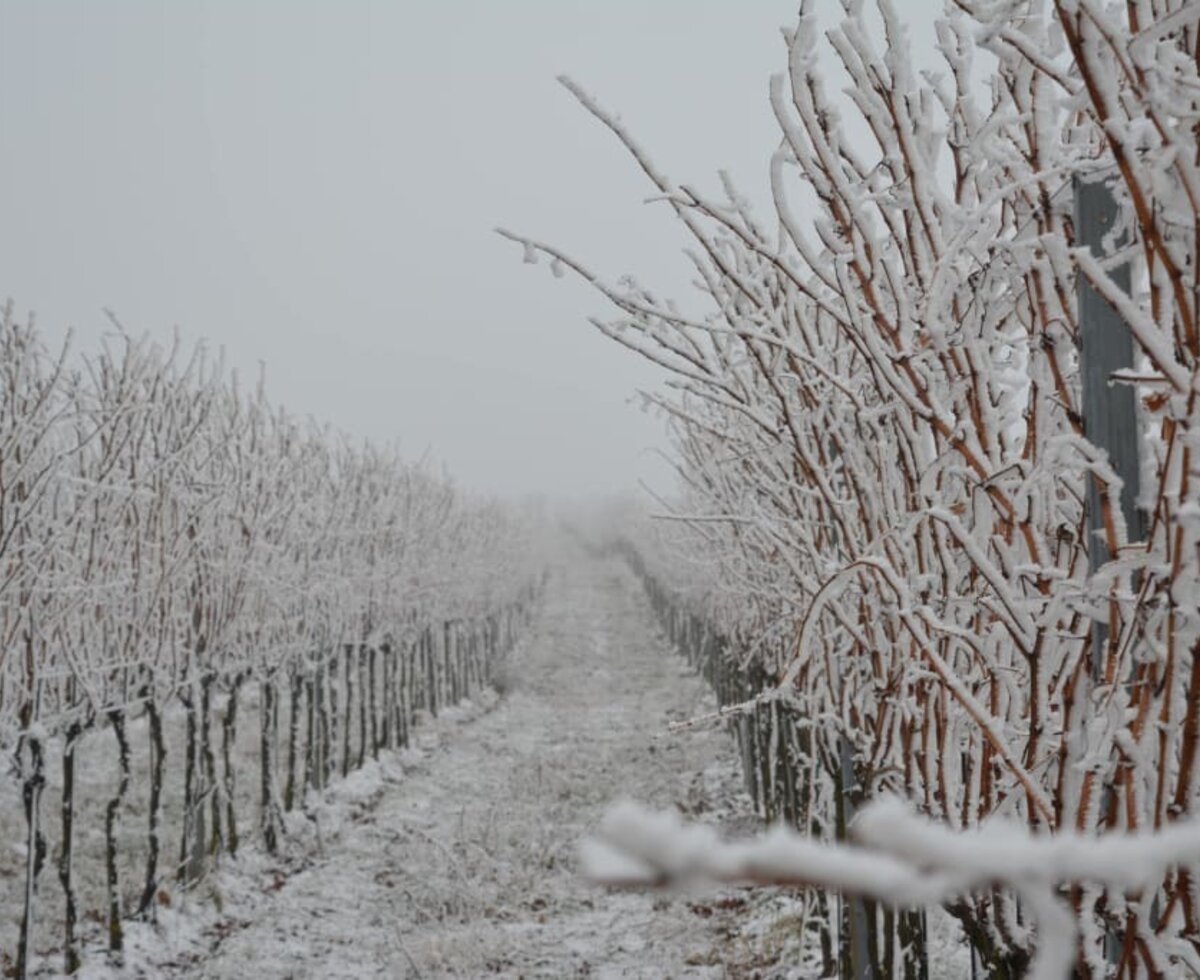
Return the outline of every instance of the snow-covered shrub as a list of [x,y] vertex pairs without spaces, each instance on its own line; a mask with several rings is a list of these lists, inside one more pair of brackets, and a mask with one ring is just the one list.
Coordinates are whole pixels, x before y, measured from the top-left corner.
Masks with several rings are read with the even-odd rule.
[[[772,80],[770,99],[782,134],[770,168],[775,214],[760,221],[726,181],[721,200],[666,178],[622,125],[570,80],[564,83],[625,145],[685,229],[707,310],[693,316],[627,280],[610,286],[553,245],[508,235],[592,281],[619,311],[599,329],[672,373],[669,389],[653,398],[669,419],[684,480],[673,527],[689,527],[687,575],[663,568],[660,579],[725,639],[738,663],[761,670],[768,693],[787,708],[804,829],[832,836],[845,824],[841,797],[893,791],[953,829],[969,830],[997,814],[1024,823],[1034,834],[1153,832],[1196,812],[1200,735],[1200,339],[1196,243],[1200,238],[1200,28],[1196,5],[1178,0],[964,0],[949,4],[935,26],[944,66],[940,73],[915,71],[901,18],[888,0],[846,4],[843,21],[822,35],[809,2],[787,37],[787,70]],[[1088,976],[1177,974],[1185,962],[1200,972],[1200,880],[1187,865],[1134,894],[1090,884],[1071,899],[1081,933],[1077,969]],[[1145,529],[1126,526],[1117,476],[1082,415],[1077,295],[1085,283],[1116,307],[1132,333],[1137,362],[1112,384],[1137,386]],[[976,890],[951,906],[991,969],[1020,973],[1037,944],[1010,889]],[[1122,216],[1107,245],[1121,251],[1105,263],[1075,241],[1073,183],[1111,180]],[[836,72],[850,82],[844,96],[830,93]],[[1130,293],[1116,269],[1132,264]],[[1088,533],[1088,494],[1099,536]]]
[[[0,824],[13,830],[23,809],[23,869],[0,861],[0,878],[26,890],[0,907],[23,910],[18,930],[0,922],[1,946],[15,950],[18,974],[28,968],[38,907],[47,908],[52,861],[65,899],[62,933],[68,971],[78,965],[78,926],[97,906],[97,895],[80,887],[79,840],[103,832],[103,888],[110,949],[119,954],[125,915],[154,916],[160,888],[177,877],[184,886],[198,879],[215,855],[235,852],[248,827],[273,851],[283,830],[282,813],[384,748],[406,743],[414,712],[458,701],[489,683],[491,668],[525,622],[539,580],[530,515],[473,498],[422,465],[405,462],[394,450],[360,444],[287,415],[198,349],[189,354],[131,338],[118,328],[95,353],[48,352],[34,329],[17,323],[9,305],[0,322],[0,750],[14,762],[13,792],[0,792]],[[101,800],[75,797],[77,782],[95,791],[96,773],[75,771],[82,741],[104,740],[115,774]],[[249,772],[238,772],[239,704],[259,737],[259,763]],[[236,812],[251,786],[257,813]],[[131,807],[142,808],[137,830],[125,826]],[[145,841],[132,868],[130,837]],[[48,793],[59,820],[41,804]]]

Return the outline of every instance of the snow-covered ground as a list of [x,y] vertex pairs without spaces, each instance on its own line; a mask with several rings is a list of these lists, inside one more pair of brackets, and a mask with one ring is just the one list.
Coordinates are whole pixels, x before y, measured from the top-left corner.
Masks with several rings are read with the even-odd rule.
[[365,767],[294,821],[303,854],[280,866],[253,851],[225,865],[209,885],[218,903],[198,894],[183,906],[160,910],[158,926],[132,924],[125,974],[242,977],[482,976],[569,977],[749,976],[772,964],[793,919],[777,901],[777,928],[759,903],[751,930],[745,914],[749,893],[736,890],[698,895],[610,892],[592,886],[577,874],[576,848],[613,800],[627,796],[657,807],[674,807],[734,834],[755,829],[749,801],[741,791],[733,743],[720,729],[664,737],[667,723],[712,709],[706,690],[662,640],[639,585],[622,562],[574,554],[557,563],[538,622],[508,667],[508,690],[498,701],[444,714],[421,728],[418,746]]

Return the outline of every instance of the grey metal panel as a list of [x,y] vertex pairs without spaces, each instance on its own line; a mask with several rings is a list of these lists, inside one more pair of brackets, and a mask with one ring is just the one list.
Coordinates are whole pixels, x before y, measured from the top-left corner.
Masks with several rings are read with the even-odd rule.
[[[1081,411],[1085,436],[1098,448],[1104,451],[1114,472],[1123,482],[1119,500],[1130,543],[1145,538],[1143,516],[1135,506],[1139,493],[1139,441],[1135,392],[1129,384],[1115,384],[1110,380],[1115,372],[1134,367],[1134,346],[1130,330],[1118,312],[1080,274],[1077,285],[1082,396]],[[1074,182],[1074,224],[1077,244],[1088,247],[1098,259],[1113,255],[1129,242],[1126,233],[1112,235],[1120,213],[1113,191],[1113,178]],[[1095,480],[1087,480],[1086,497],[1089,567],[1092,573],[1110,560],[1101,518],[1099,492]],[[1091,662],[1093,677],[1100,678],[1103,668],[1103,653],[1108,637],[1107,623],[1095,621],[1092,629]],[[1131,271],[1128,261],[1108,269],[1111,279],[1127,294],[1131,288]]]
[[[1108,455],[1111,466],[1124,483],[1119,499],[1131,542],[1144,537],[1142,518],[1135,505],[1139,490],[1139,446],[1135,393],[1131,385],[1110,383],[1113,373],[1134,366],[1134,346],[1130,331],[1118,312],[1080,275],[1078,285],[1078,301],[1081,349],[1082,413],[1085,436]],[[1127,244],[1124,234],[1105,249],[1105,237],[1112,232],[1119,215],[1110,180],[1089,182],[1075,181],[1075,226],[1077,243],[1088,246],[1094,256],[1102,258]],[[1090,566],[1093,571],[1109,559],[1103,538],[1093,533],[1100,530],[1099,499],[1094,481],[1089,481],[1087,491]],[[1126,293],[1130,292],[1130,266],[1128,261],[1109,270],[1110,277]]]

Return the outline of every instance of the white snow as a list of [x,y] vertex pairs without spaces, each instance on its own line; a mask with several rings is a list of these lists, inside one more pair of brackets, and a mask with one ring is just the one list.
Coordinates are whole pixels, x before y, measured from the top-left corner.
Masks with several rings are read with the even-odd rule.
[[705,818],[727,834],[750,831],[757,825],[741,787],[733,741],[718,727],[663,737],[669,723],[714,710],[708,693],[660,637],[640,587],[623,563],[572,555],[556,566],[540,619],[510,665],[511,692],[497,703],[444,712],[418,729],[417,749],[384,756],[306,807],[307,849],[296,870],[276,865],[254,850],[224,866],[210,887],[222,900],[219,914],[206,902],[191,899],[182,913],[167,909],[158,926],[132,925],[124,975],[281,978],[286,977],[454,976],[601,977],[721,976],[740,962],[773,965],[788,946],[797,906],[769,890],[756,898],[740,888],[702,894],[614,891],[597,887],[580,874],[577,843],[592,833],[613,799],[631,797]]

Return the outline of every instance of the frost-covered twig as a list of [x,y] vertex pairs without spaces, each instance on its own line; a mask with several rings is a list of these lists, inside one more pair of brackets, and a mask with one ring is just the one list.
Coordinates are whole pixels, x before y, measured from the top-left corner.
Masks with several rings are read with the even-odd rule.
[[1200,864],[1200,821],[1176,825],[1158,833],[1088,837],[1079,834],[1031,835],[1025,829],[1000,822],[968,832],[956,832],[919,816],[896,798],[873,801],[852,825],[853,845],[815,841],[780,826],[750,841],[722,842],[710,827],[684,824],[676,812],[655,813],[629,802],[612,807],[595,835],[581,844],[582,872],[597,883],[619,887],[656,887],[696,881],[823,888],[861,896],[897,907],[941,905],[973,891],[1005,885],[1026,898],[1039,923],[1039,948],[1029,976],[1043,980],[1060,980],[1069,973],[1075,950],[1075,928],[1069,911],[1056,896],[1060,886],[1093,881],[1128,891],[1154,882],[1175,866]]
[[[1199,22],[1190,0],[1105,5],[1087,0],[958,0],[933,24],[945,73],[918,72],[894,1],[844,4],[845,16],[828,26],[808,3],[786,38],[787,62],[768,90],[781,141],[771,158],[772,220],[757,221],[725,177],[720,204],[657,171],[642,143],[577,85],[569,86],[590,113],[614,133],[678,217],[707,311],[687,317],[636,284],[616,289],[575,265],[615,306],[614,319],[596,324],[610,337],[674,373],[666,391],[646,397],[664,413],[674,440],[680,487],[668,520],[626,533],[672,639],[713,679],[723,706],[736,707],[748,784],[764,812],[805,813],[805,826],[832,829],[849,798],[880,785],[902,793],[949,827],[971,829],[1002,813],[1038,829],[1094,837],[1162,829],[1196,813],[1200,775],[1200,477],[1196,466],[1200,413],[1200,285]],[[1118,946],[1121,972],[1154,976],[1200,953],[1200,892],[1191,867],[1148,881],[1142,905],[1115,901],[1097,884],[1083,890],[1071,910],[1081,928],[1078,969],[1102,976],[1105,945]],[[1135,361],[1111,381],[1137,387],[1145,535],[1123,516],[1120,484],[1081,405],[1079,288],[1086,283],[1129,325]],[[1018,971],[1027,953],[1010,892],[970,897],[954,907],[992,968]],[[1124,234],[1128,246],[1100,260],[1076,239],[1073,180],[1111,181],[1120,214],[1105,247]],[[524,249],[566,261],[554,247],[512,234]],[[1150,906],[1164,909],[1154,930],[1147,925]],[[758,698],[778,687],[786,700]]]

